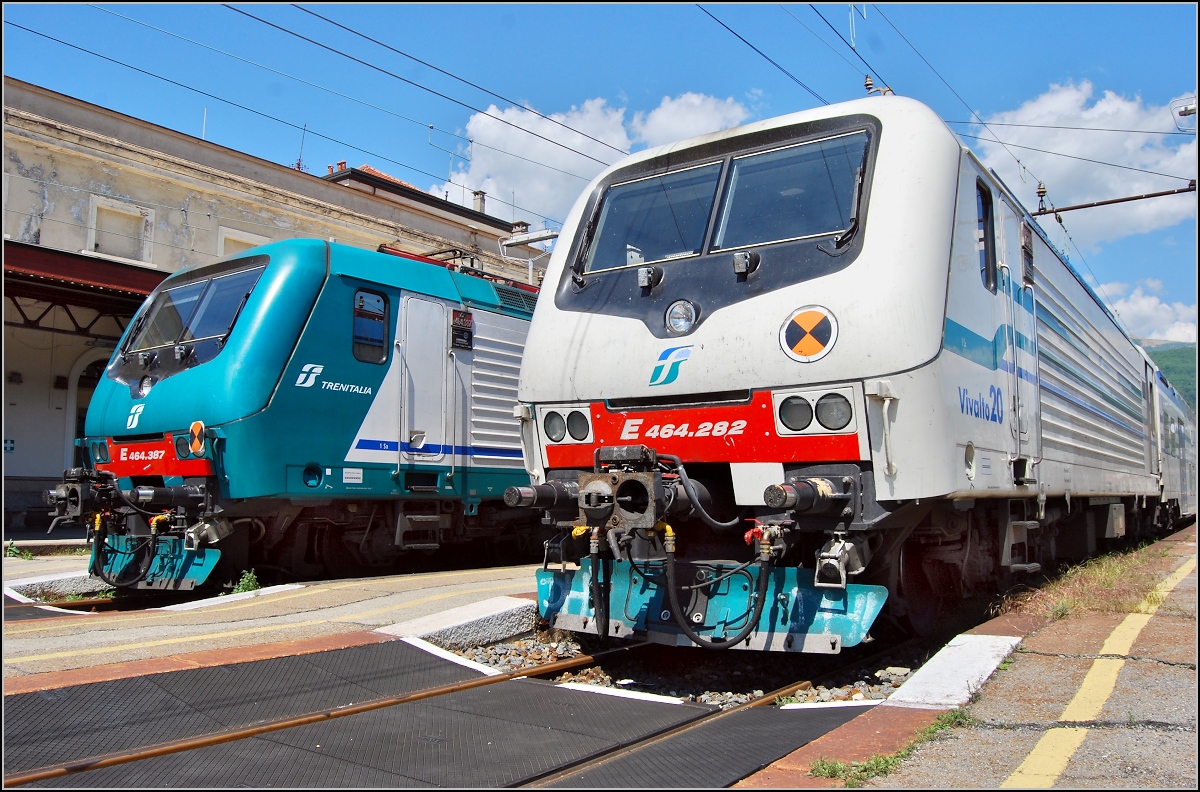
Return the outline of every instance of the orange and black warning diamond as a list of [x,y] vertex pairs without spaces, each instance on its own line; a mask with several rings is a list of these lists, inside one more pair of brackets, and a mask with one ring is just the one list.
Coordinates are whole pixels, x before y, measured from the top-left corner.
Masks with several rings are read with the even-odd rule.
[[811,362],[824,356],[836,341],[837,335],[837,322],[828,311],[818,306],[808,306],[797,310],[788,320],[780,332],[780,341],[788,355],[802,362]]
[[204,449],[204,439],[205,427],[202,421],[196,421],[191,424],[189,431],[189,449],[194,454],[200,454]]

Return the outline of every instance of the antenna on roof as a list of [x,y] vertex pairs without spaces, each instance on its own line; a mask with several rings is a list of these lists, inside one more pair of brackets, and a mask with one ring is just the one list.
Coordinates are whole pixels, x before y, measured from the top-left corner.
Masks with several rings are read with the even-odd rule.
[[302,158],[303,148],[307,127],[305,123],[302,132],[302,136],[299,155],[297,160],[292,167],[297,170],[303,172],[308,172],[308,169],[303,165]]

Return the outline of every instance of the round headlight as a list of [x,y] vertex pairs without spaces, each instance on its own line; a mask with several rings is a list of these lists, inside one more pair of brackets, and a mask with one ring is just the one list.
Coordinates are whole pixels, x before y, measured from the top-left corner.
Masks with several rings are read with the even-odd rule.
[[545,415],[543,426],[547,436],[552,442],[559,442],[564,439],[566,431],[566,423],[561,414],[551,411]]
[[90,445],[90,449],[92,458],[94,462],[101,462],[103,461],[100,454],[99,446],[98,442],[93,441]]
[[696,320],[696,307],[687,300],[678,300],[670,305],[666,313],[666,326],[669,332],[676,334],[682,334],[691,330]]
[[587,418],[581,411],[572,411],[568,416],[566,420],[566,426],[572,438],[578,441],[582,441],[586,439],[589,431],[589,427]]
[[852,409],[848,400],[840,394],[833,393],[822,396],[818,401],[816,407],[816,418],[825,429],[838,430],[843,428],[850,423],[852,416]]
[[781,403],[778,410],[780,419],[784,426],[792,431],[802,431],[810,425],[813,417],[813,410],[811,405],[805,398],[798,396],[790,396]]
[[174,442],[177,458],[181,459],[185,459],[190,456],[189,439],[187,435],[177,435],[174,440]]

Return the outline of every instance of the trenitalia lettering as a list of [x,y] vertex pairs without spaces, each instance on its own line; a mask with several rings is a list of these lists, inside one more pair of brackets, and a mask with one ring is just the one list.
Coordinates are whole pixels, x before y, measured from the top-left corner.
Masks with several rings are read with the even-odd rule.
[[362,386],[344,383],[340,383],[325,381],[321,383],[322,389],[368,395],[372,395],[372,388],[368,386]]
[[1003,423],[1004,406],[1002,390],[994,386],[989,386],[989,395],[985,398],[981,392],[976,396],[971,396],[966,388],[958,388],[960,410],[963,414],[991,422]]

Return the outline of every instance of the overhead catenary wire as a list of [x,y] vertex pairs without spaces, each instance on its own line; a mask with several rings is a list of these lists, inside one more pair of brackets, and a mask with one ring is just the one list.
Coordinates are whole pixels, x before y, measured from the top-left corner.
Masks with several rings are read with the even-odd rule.
[[[210,98],[300,131],[305,128],[301,125],[293,123],[202,90],[123,62],[4,19],[4,23],[46,39],[142,74]],[[439,180],[444,177],[339,139],[308,129],[306,134],[312,134],[323,139],[430,177]],[[518,210],[550,222],[562,225],[560,221],[524,207],[513,206]],[[452,181],[447,183],[465,190],[473,189]],[[497,198],[497,202],[505,205],[509,203]]]
[[[1109,128],[1085,127],[1053,125],[1006,123],[990,121],[987,126],[996,126],[1081,131],[1113,132],[1118,133],[1172,135],[1193,137],[1192,133],[1175,131],[1141,130]],[[976,125],[983,122],[977,121],[946,121],[950,124],[965,124]]]
[[768,56],[761,50],[731,28],[700,5],[695,6],[731,33],[799,85],[810,94],[825,105],[831,104],[819,95],[787,70]]
[[814,5],[810,3],[809,6],[843,42],[850,48],[869,71],[887,87],[892,88],[891,84],[877,72],[862,56],[853,45],[846,41],[833,25],[826,19]]
[[1002,146],[1017,163],[1021,170],[1028,172],[1036,179],[1037,178],[1005,144],[999,140],[999,136],[993,131],[988,126],[970,106],[937,70],[903,34],[877,6],[873,4],[874,8],[889,25],[951,92],[968,110],[987,131],[992,134],[995,142]]
[[294,8],[309,14],[341,29],[425,66],[516,107],[521,107],[528,112],[583,137],[605,146],[622,155],[629,154],[627,150],[620,148],[537,111],[514,100],[510,99],[414,56],[358,31],[334,21],[298,4],[291,4]]
[[494,120],[580,156],[605,166],[611,164],[570,146],[545,136],[481,109],[413,81],[347,53],[274,23],[227,4],[221,4],[226,8],[248,17],[279,31],[295,37],[340,56],[348,59],[469,110],[481,116]]
[[1190,181],[1192,177],[1172,175],[1159,172],[1082,157],[1016,144],[959,133],[960,137],[994,143],[1001,145],[1072,159],[1118,168],[1185,181]]
[[304,79],[228,52],[212,46],[99,6],[89,5],[90,7],[128,21],[253,66],[369,108],[376,110],[400,119],[465,141],[471,145],[475,145],[561,173],[586,182],[590,182],[590,177],[583,176],[471,139],[461,135],[409,117],[397,112]]
[[786,6],[780,5],[779,7],[783,10],[818,40],[845,62],[857,73],[861,73],[860,68],[850,61],[825,40],[818,35],[807,25],[790,11]]

